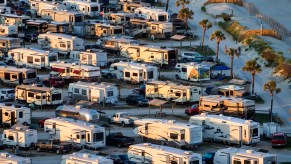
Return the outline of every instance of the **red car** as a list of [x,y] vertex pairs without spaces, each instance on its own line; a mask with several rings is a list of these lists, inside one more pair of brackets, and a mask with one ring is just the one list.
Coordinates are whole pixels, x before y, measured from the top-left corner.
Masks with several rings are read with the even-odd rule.
[[43,84],[47,86],[52,86],[56,88],[61,87],[63,87],[65,84],[64,78],[63,80],[61,77],[48,77],[50,78],[46,78],[43,80]]
[[46,119],[39,120],[38,123],[39,127],[42,128],[44,127],[44,124],[47,119],[51,119],[49,118],[44,118]]
[[195,105],[193,105],[185,110],[185,114],[188,114],[186,115],[191,116],[199,114],[199,107],[196,103]]
[[281,133],[277,132],[279,133],[275,133],[272,135],[271,144],[272,142],[272,147],[283,147],[287,145],[287,139],[285,134],[283,133]]

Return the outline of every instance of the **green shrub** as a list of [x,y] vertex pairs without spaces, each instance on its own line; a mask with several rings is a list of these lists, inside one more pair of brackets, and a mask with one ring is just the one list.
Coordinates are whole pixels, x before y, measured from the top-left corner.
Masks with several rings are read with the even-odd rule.
[[231,21],[231,16],[227,14],[223,13],[222,16],[223,20],[227,22],[227,21]]
[[205,6],[201,6],[201,11],[206,12],[206,7]]

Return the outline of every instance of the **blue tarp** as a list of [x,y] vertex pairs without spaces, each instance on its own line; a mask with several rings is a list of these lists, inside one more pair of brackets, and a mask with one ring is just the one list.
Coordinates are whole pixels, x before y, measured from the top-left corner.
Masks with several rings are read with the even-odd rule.
[[222,71],[223,70],[229,70],[230,68],[226,66],[221,65],[219,66],[214,66],[212,70]]

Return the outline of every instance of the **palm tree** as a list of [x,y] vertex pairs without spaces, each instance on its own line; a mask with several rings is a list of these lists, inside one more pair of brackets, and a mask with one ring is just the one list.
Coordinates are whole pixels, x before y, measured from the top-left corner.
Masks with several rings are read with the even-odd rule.
[[215,39],[216,39],[217,46],[216,49],[216,62],[218,65],[218,57],[219,49],[219,45],[221,41],[226,39],[227,38],[223,35],[225,34],[223,33],[219,30],[214,31],[211,35],[210,38],[211,41]]
[[257,62],[257,58],[247,61],[242,69],[244,71],[250,72],[252,76],[252,94],[254,94],[254,87],[255,75],[256,73],[260,73],[261,71],[261,67]]
[[181,9],[184,9],[185,8],[185,4],[190,4],[190,1],[188,0],[177,0],[176,3],[176,5],[177,7],[181,5],[182,6]]
[[188,27],[188,21],[189,19],[193,19],[194,12],[188,8],[183,8],[185,9],[181,9],[178,14],[178,18],[183,19],[185,23],[186,29],[185,29],[187,33]]
[[237,50],[233,48],[228,48],[230,49],[226,50],[226,53],[229,55],[230,59],[230,77],[232,80],[233,76],[233,62],[235,55],[237,57],[241,56],[240,55]]
[[207,20],[209,19],[204,19],[200,21],[199,24],[203,30],[202,43],[202,50],[204,50],[204,41],[206,30],[212,27],[212,23]]
[[273,104],[273,100],[274,94],[277,94],[281,92],[281,88],[277,88],[276,82],[272,80],[268,81],[267,83],[265,83],[263,87],[264,91],[268,91],[267,90],[269,91],[269,95],[271,96],[271,102],[270,117],[272,123],[272,116]]

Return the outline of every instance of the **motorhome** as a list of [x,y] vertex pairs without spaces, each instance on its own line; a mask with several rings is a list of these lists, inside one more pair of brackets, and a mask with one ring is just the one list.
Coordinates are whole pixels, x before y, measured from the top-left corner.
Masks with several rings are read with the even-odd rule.
[[121,47],[125,44],[138,44],[138,41],[133,39],[130,37],[118,37],[114,36],[116,37],[105,37],[101,38],[101,42],[100,43],[101,47],[107,51],[112,52],[114,52],[119,54],[120,52]]
[[61,10],[47,9],[43,9],[41,13],[41,18],[45,20],[51,20],[57,22],[62,22],[69,23],[73,26],[79,25],[83,25],[84,21],[84,15],[81,13],[76,12],[72,11]]
[[130,2],[120,2],[116,5],[120,6],[118,7],[120,11],[121,10],[126,13],[134,13],[134,12],[137,8],[144,7],[148,7],[152,6],[148,3],[144,3]]
[[5,152],[1,152],[0,155],[0,161],[4,163],[2,164],[7,164],[5,163],[10,164],[32,164],[31,159],[27,157],[16,156],[16,155],[9,154]]
[[155,121],[149,120],[151,121],[144,121],[147,119],[142,120],[146,123],[144,124],[139,124],[139,126],[134,129],[135,133],[142,137],[144,142],[148,142],[155,143],[163,145],[167,145],[172,147],[183,148],[189,148],[202,144],[202,127],[200,126],[177,122],[174,120],[165,120]]
[[57,108],[55,112],[56,117],[64,117],[76,119],[81,120],[87,122],[97,122],[99,119],[99,114],[96,110],[92,109],[82,108],[82,107],[78,105],[74,107],[74,106],[63,105],[58,107]]
[[134,162],[148,164],[154,163],[157,164],[165,164],[163,163],[172,164],[202,164],[202,156],[199,154],[194,153],[191,151],[186,151],[166,146],[162,146],[148,143],[143,143],[141,144],[137,144],[129,146],[128,153],[129,160]]
[[189,121],[189,124],[193,124],[195,125],[202,126],[203,130],[203,139],[206,140],[222,142],[226,144],[236,144],[238,145],[245,144],[249,145],[258,143],[260,140],[260,124],[251,120],[247,120],[226,116],[221,115],[223,114],[217,115],[212,115],[205,113],[203,113],[199,115],[192,116]]
[[63,155],[62,160],[62,164],[67,164],[76,163],[77,160],[77,164],[109,164],[113,164],[113,160],[106,157],[96,155],[92,154],[82,153],[72,153],[74,154],[67,155]]
[[34,84],[32,85],[18,85],[15,90],[15,100],[19,101],[23,101],[27,103],[32,104],[39,106],[52,105],[58,105],[63,103],[63,94],[61,89],[44,87],[42,87],[38,86]]
[[176,64],[176,60],[177,52],[175,49],[163,47],[146,45],[130,44],[125,44],[121,46],[120,51],[120,55],[135,61],[139,61],[143,62],[156,64],[161,65],[172,65]]
[[168,19],[168,12],[164,11],[160,9],[153,8],[147,7],[139,7],[134,10],[134,12],[137,16],[148,20],[160,21],[164,22],[162,21],[168,21],[169,17]]
[[23,106],[18,105],[14,105],[7,103],[3,104],[2,102],[0,105],[0,114],[1,112],[0,120],[0,124],[5,127],[10,127],[16,124],[24,125],[28,125],[31,124],[31,109]]
[[77,51],[84,50],[84,40],[80,38],[74,36],[63,34],[47,32],[48,33],[42,34],[41,33],[38,37],[38,44],[39,44],[44,48],[48,49],[52,49],[52,51],[57,52],[60,54],[66,54],[64,55],[70,54],[71,51]]
[[208,65],[193,63],[177,63],[175,67],[176,71],[176,76],[175,74],[176,79],[179,79],[191,81],[205,81],[210,80],[210,66]]
[[19,27],[21,28],[25,26],[25,21],[29,19],[29,17],[27,16],[19,16],[12,14],[0,14],[0,22],[1,24],[12,25],[16,25],[14,26]]
[[234,85],[223,85],[211,90],[212,95],[213,94],[215,94],[231,97],[235,97],[240,98],[245,97],[250,95],[250,93],[248,89],[242,86]]
[[111,13],[106,13],[104,14],[104,18],[108,23],[118,25],[128,25],[130,20],[134,17],[134,15],[129,13],[115,13],[109,12]]
[[29,48],[17,48],[19,49],[15,49],[9,50],[8,55],[7,59],[6,57],[5,59],[7,63],[11,62],[19,66],[25,66],[30,68],[45,69],[49,69],[50,67],[50,63],[58,60],[58,54],[53,52],[43,50],[39,49]]
[[103,75],[104,76],[108,78],[112,77],[116,77],[118,79],[122,79],[125,81],[135,83],[143,83],[148,81],[157,80],[158,78],[158,69],[156,66],[152,66],[147,64],[143,64],[130,62],[125,62],[119,61],[121,62],[114,63],[110,65],[110,69],[107,71],[102,71]]
[[118,100],[118,96],[119,94],[118,89],[114,84],[108,83],[104,83],[104,82],[99,84],[84,82],[78,82],[74,83],[70,83],[69,85],[68,92],[68,96],[76,100],[83,100],[95,102],[100,103],[109,103],[113,104],[117,102]]
[[33,13],[37,16],[41,16],[42,11],[46,9],[56,9],[58,7],[58,3],[54,2],[44,1],[33,1],[30,3],[30,7],[32,12]]
[[35,69],[19,68],[13,67],[7,66],[9,67],[1,66],[0,67],[0,81],[5,84],[10,85],[16,85],[14,86],[25,83],[26,84],[31,84],[37,81],[37,73]]
[[82,65],[73,63],[57,62],[55,63],[51,63],[51,71],[53,71],[59,73],[59,77],[60,76],[67,79],[71,81],[73,81],[78,80],[76,81],[84,80],[93,82],[98,81],[101,77],[100,68],[98,67],[86,65]]
[[0,37],[0,50],[4,52],[5,53],[9,51],[10,49],[19,48],[21,47],[20,39],[18,38],[2,37]]
[[224,148],[226,149],[221,149],[216,152],[213,160],[214,164],[237,164],[242,163],[247,164],[277,164],[278,162],[277,156],[272,154],[267,153],[257,152],[253,150],[248,150],[236,148]]
[[199,110],[202,112],[215,113],[219,113],[227,115],[231,115],[240,117],[244,117],[251,118],[255,113],[255,101],[241,98],[237,98],[227,97],[219,95],[211,95],[209,96],[202,96],[200,97],[199,106]]
[[19,125],[15,124],[11,129],[5,129],[2,134],[2,141],[3,145],[10,147],[13,147],[17,149],[22,148],[34,148],[34,147],[38,140],[37,134],[37,130],[35,129],[29,129],[29,127],[27,126]]
[[201,87],[193,86],[178,85],[174,83],[170,82],[160,81],[152,81],[146,83],[145,96],[149,98],[157,98],[169,100],[180,103],[193,102],[198,102],[203,93]]
[[95,35],[98,37],[106,37],[118,35],[123,35],[124,33],[124,28],[122,26],[118,26],[117,24],[117,26],[108,24],[100,23],[95,23],[95,33],[96,31]]
[[70,10],[78,12],[90,17],[95,17],[99,16],[99,14],[101,10],[101,4],[97,2],[93,2],[80,0],[67,0],[63,1],[63,5],[65,5],[66,9],[67,10],[71,11]]
[[130,29],[129,31],[131,36],[138,37],[142,37],[151,38],[152,40],[157,39],[164,39],[169,38],[174,34],[173,23],[171,22],[153,21],[137,19],[130,19]]
[[11,8],[9,7],[4,6],[0,6],[0,13],[3,14],[11,14]]
[[25,24],[25,33],[33,33],[40,34],[49,32],[56,33],[61,33],[68,34],[72,33],[72,27],[69,23],[61,22],[50,22],[43,20],[27,20]]
[[88,49],[85,51],[77,51],[71,52],[70,57],[71,59],[75,60],[79,60],[80,62],[80,64],[88,65],[92,66],[103,67],[107,65],[107,53],[100,49]]
[[81,148],[85,148],[83,147],[95,149],[98,148],[103,147],[106,145],[105,140],[106,136],[104,127],[100,127],[83,121],[70,119],[66,118],[53,118],[45,120],[44,127],[44,131],[50,134],[51,134],[52,138],[54,139],[58,139],[61,141],[65,141],[73,143],[75,147],[79,146]]
[[3,24],[5,25],[0,25],[0,36],[3,37],[18,37],[18,27],[17,27],[14,25],[7,25]]

